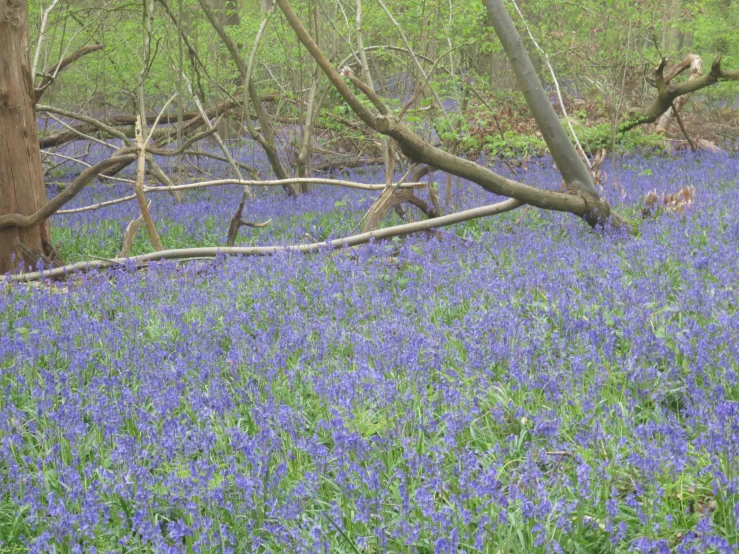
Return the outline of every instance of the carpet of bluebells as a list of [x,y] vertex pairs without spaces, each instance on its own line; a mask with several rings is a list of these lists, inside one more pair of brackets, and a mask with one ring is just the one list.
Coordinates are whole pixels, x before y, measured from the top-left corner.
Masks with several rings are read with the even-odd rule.
[[[0,286],[0,552],[315,553],[340,552],[498,553],[521,552],[739,552],[739,158],[728,154],[688,155],[675,159],[626,156],[606,165],[605,197],[639,224],[635,236],[594,232],[573,216],[532,210],[459,225],[431,238],[422,236],[312,254],[154,264],[146,270],[123,269],[89,274],[61,284]],[[291,244],[351,234],[377,193],[318,186],[298,199],[287,199],[280,188],[261,192],[245,211],[245,220],[273,222],[265,229],[242,229],[241,244]],[[153,195],[153,214],[166,247],[222,245],[241,189],[224,187],[189,192],[179,205],[168,194]],[[53,235],[69,262],[116,254],[125,225],[138,214],[135,201],[89,212],[53,217]],[[697,189],[696,203],[685,211],[641,219],[639,212],[646,191],[673,192],[690,184]],[[515,176],[539,187],[560,188],[560,177],[544,159]],[[130,194],[130,186],[92,184],[67,208]],[[454,206],[465,209],[497,200],[474,185],[455,182]],[[371,169],[340,174],[364,182],[382,181]],[[202,160],[200,165],[217,176],[227,175],[227,166]],[[151,249],[142,232],[133,253]]]

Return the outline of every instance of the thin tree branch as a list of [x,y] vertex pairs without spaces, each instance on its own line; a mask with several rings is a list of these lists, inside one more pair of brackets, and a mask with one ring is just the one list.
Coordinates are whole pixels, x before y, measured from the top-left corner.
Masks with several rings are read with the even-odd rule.
[[[207,181],[182,185],[178,185],[158,187],[144,187],[144,193],[186,190],[216,186],[261,186],[266,187],[283,186],[288,184],[325,185],[371,191],[382,191],[386,189],[386,184],[369,184],[340,180],[320,178],[291,178],[284,180],[258,181],[260,180],[244,181],[231,179]],[[65,210],[59,210],[54,214],[64,215],[89,211],[137,199],[135,195],[123,197],[86,206]],[[401,183],[398,188],[408,189],[417,188],[424,188],[427,184],[420,182]]]

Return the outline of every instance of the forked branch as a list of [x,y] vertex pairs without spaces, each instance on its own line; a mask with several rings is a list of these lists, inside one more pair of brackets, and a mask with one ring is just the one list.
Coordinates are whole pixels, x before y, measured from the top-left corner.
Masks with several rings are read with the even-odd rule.
[[54,82],[58,74],[67,67],[85,55],[101,50],[104,46],[97,44],[83,47],[61,60],[46,72],[38,86],[34,89],[35,102],[38,102],[46,91]]
[[[651,123],[656,121],[672,108],[673,102],[677,102],[678,111],[685,101],[680,99],[692,93],[722,81],[739,80],[739,70],[724,70],[721,66],[722,56],[719,52],[715,58],[708,73],[702,73],[702,62],[700,56],[690,54],[672,67],[666,70],[668,60],[663,57],[655,71],[654,84],[657,90],[657,96],[648,107],[642,110],[631,110],[619,126],[619,132],[625,132],[639,125]],[[677,83],[673,79],[689,68],[691,69],[691,76],[688,80]]]

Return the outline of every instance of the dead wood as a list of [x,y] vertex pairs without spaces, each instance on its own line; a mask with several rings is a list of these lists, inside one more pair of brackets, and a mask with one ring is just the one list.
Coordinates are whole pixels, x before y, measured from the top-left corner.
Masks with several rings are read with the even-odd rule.
[[[129,223],[123,235],[121,249],[116,258],[126,258],[129,254],[132,247],[133,241],[140,228],[144,222],[143,215],[141,215]],[[148,205],[150,206],[150,200]]]
[[[672,68],[665,74],[664,79],[665,83],[669,85],[670,81],[676,76],[689,67],[690,69],[690,76],[687,81],[693,80],[703,75],[702,70],[702,61],[701,57],[690,53],[684,60]],[[657,132],[665,133],[672,119],[679,116],[680,111],[690,98],[690,94],[686,94],[679,97],[673,101],[667,111],[659,117],[656,127]],[[695,151],[695,146],[691,139],[687,136],[687,132],[684,128],[681,121],[678,122],[692,149]]]
[[20,282],[35,281],[45,278],[63,277],[75,272],[85,272],[90,270],[121,267],[127,264],[134,264],[138,267],[144,267],[153,261],[191,258],[211,258],[228,255],[263,256],[272,255],[283,252],[308,253],[329,249],[357,246],[375,240],[385,240],[393,237],[422,232],[474,219],[496,215],[516,209],[524,204],[512,198],[495,204],[472,209],[432,219],[384,228],[339,239],[298,245],[283,246],[198,248],[167,250],[143,255],[126,260],[117,258],[111,260],[99,259],[73,264],[48,271],[17,274],[4,278],[0,278],[0,282]]
[[245,205],[245,198],[242,197],[241,201],[233,217],[230,222],[229,229],[227,236],[227,246],[234,246],[240,229],[242,227],[261,228],[265,227],[271,223],[271,219],[265,222],[257,223],[245,221],[241,219]]
[[[696,74],[702,70],[698,62],[699,56],[691,54],[674,66],[665,71],[668,62],[667,58],[663,58],[655,70],[654,77],[654,85],[657,90],[657,96],[648,107],[642,110],[630,110],[623,121],[619,125],[618,132],[625,132],[639,125],[651,123],[656,121],[671,108],[673,102],[681,97],[715,84],[722,81],[739,80],[739,70],[724,70],[721,66],[722,56],[719,52],[714,59],[709,72]],[[690,67],[694,67],[690,79],[678,83],[674,82],[675,77]]]
[[390,210],[400,206],[405,203],[412,204],[418,208],[429,218],[434,218],[439,215],[435,208],[431,207],[424,201],[414,195],[412,190],[387,187],[381,194],[370,209],[364,220],[363,228],[363,232],[370,232],[379,229],[382,220]]
[[142,132],[142,128],[139,120],[136,126],[136,142],[139,152],[137,158],[137,173],[135,186],[134,188],[141,213],[147,228],[150,240],[155,250],[160,251],[164,249],[156,229],[145,198],[144,187],[144,182],[146,162],[146,156],[145,143]]
[[696,197],[696,189],[692,186],[687,186],[675,193],[669,194],[664,192],[660,195],[654,190],[646,194],[644,198],[644,207],[641,214],[646,217],[659,213],[663,211],[670,212],[681,212],[693,205]]

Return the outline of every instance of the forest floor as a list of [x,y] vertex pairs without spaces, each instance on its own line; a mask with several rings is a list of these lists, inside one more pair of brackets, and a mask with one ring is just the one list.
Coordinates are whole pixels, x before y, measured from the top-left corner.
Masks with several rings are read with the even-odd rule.
[[[431,238],[415,237],[320,253],[153,264],[147,269],[94,272],[60,283],[1,286],[0,299],[0,552],[490,552],[735,552],[739,547],[739,170],[737,154],[705,153],[674,158],[629,156],[603,163],[603,194],[618,211],[638,222],[635,236],[595,232],[569,214],[522,210],[454,226]],[[308,194],[288,200],[280,189],[258,193],[243,218],[272,223],[263,229],[242,229],[240,244],[295,244],[351,234],[377,194],[318,186]],[[237,186],[190,191],[179,205],[167,194],[151,194],[154,219],[166,248],[222,245],[241,192]],[[135,201],[93,211],[53,217],[52,236],[66,262],[116,256],[125,225],[138,215]],[[695,202],[679,210],[641,218],[646,193],[674,193],[686,186],[696,187]],[[536,186],[558,189],[561,181],[550,160],[535,160],[515,177]],[[451,201],[456,210],[491,203],[497,199],[469,183],[455,182]],[[130,185],[87,187],[66,209],[129,194]],[[342,175],[356,181],[382,182],[374,168]],[[152,250],[142,230],[131,254]],[[218,176],[225,165],[203,166]]]

